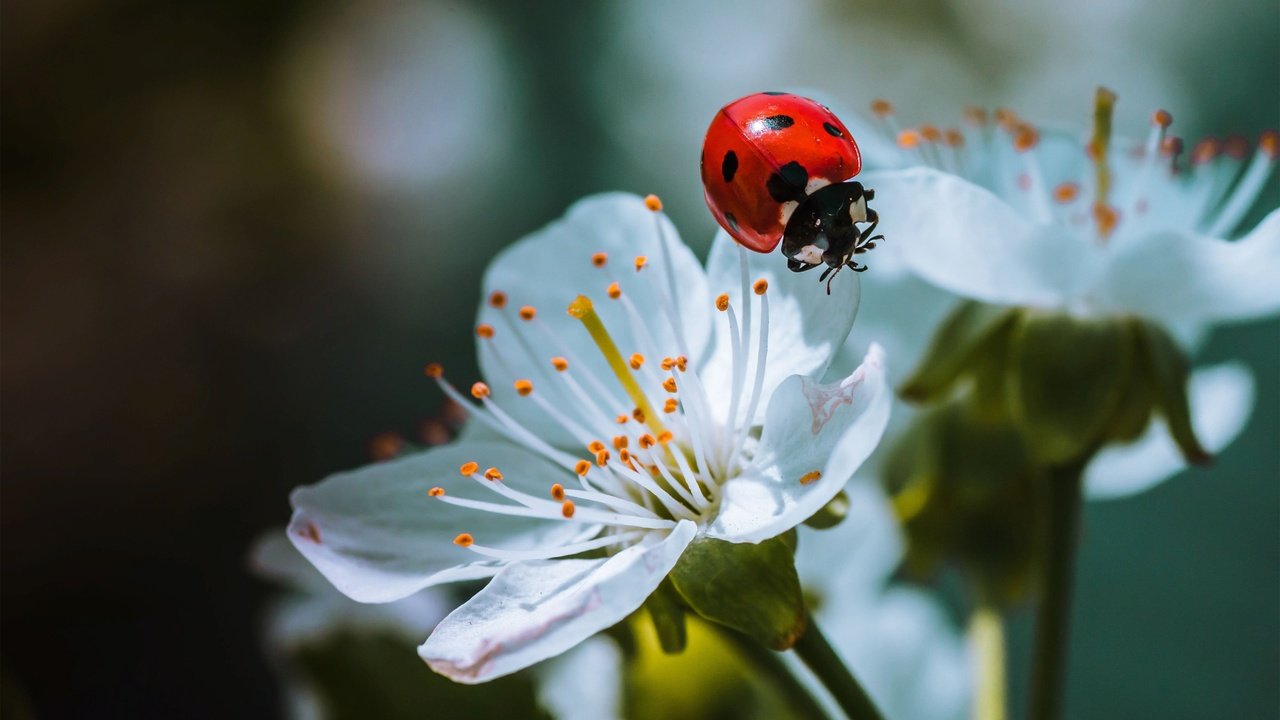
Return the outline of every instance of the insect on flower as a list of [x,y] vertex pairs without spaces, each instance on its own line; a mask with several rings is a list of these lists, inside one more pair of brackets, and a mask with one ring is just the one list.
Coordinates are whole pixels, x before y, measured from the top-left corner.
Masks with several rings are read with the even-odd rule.
[[764,92],[744,97],[723,107],[714,118],[704,140],[701,169],[707,204],[721,226],[740,244],[759,253],[770,253],[780,243],[790,271],[803,272],[827,265],[819,280],[829,283],[844,266],[860,272],[867,269],[852,258],[873,249],[883,235],[873,235],[878,222],[877,212],[867,207],[875,192],[850,179],[862,170],[860,150],[846,126],[828,108],[812,100],[788,93]]

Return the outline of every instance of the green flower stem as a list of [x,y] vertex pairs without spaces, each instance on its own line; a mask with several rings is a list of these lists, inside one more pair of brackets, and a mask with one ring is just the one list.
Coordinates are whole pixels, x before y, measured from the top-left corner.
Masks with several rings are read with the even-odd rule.
[[793,648],[802,661],[813,671],[851,720],[884,720],[882,715],[866,692],[844,664],[810,616],[807,630]]
[[1030,720],[1059,720],[1062,716],[1072,591],[1081,501],[1083,463],[1074,463],[1050,468],[1051,504],[1048,520],[1046,557],[1041,599],[1038,606],[1030,694]]
[[820,703],[800,681],[782,659],[781,655],[749,637],[741,633],[715,623],[708,624],[714,628],[763,676],[768,677],[787,700],[797,717],[826,720],[828,715]]
[[970,618],[969,629],[969,640],[974,655],[977,659],[977,673],[972,716],[974,720],[1007,720],[1007,665],[1005,633],[1003,619],[999,610],[991,604],[983,603],[974,610]]

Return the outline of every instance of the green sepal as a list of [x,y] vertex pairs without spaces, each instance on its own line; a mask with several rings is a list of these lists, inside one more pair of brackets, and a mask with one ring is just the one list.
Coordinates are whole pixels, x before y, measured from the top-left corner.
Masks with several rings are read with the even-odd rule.
[[680,595],[669,578],[663,581],[655,592],[650,595],[645,604],[651,619],[661,650],[667,654],[678,654],[684,651],[688,641],[684,606]]
[[803,522],[807,526],[819,530],[830,529],[840,524],[846,518],[850,506],[850,502],[847,493],[842,490],[814,514]]
[[917,403],[928,403],[946,399],[957,383],[970,369],[975,357],[984,352],[993,351],[999,353],[999,349],[990,347],[992,341],[1003,337],[999,331],[1013,322],[1018,310],[968,301],[960,304],[943,322],[935,334],[921,362],[898,391],[905,400]]
[[688,606],[700,616],[743,633],[773,649],[784,650],[793,646],[805,630],[807,617],[800,583],[794,565],[794,540],[779,536],[759,543],[735,543],[703,537],[690,544],[669,576]]
[[1010,350],[1014,375],[1011,382],[1010,409],[1013,419],[1020,424],[1037,459],[1046,464],[1058,464],[1071,461],[1092,452],[1106,440],[1107,432],[1126,394],[1125,383],[1130,382],[1135,341],[1125,322],[1118,319],[1081,319],[1066,314],[1026,311],[1014,333]]
[[1199,441],[1192,426],[1187,391],[1189,364],[1186,356],[1176,343],[1162,328],[1144,321],[1136,321],[1142,364],[1139,371],[1149,385],[1155,408],[1166,420],[1170,433],[1188,463],[1203,465],[1212,461],[1212,456]]
[[1143,337],[1143,321],[1131,319],[1125,323],[1126,329],[1131,335],[1134,350],[1129,380],[1122,385],[1122,393],[1112,418],[1105,438],[1107,442],[1126,443],[1134,441],[1144,433],[1150,424],[1154,401],[1152,385],[1144,376],[1144,368],[1147,363]]

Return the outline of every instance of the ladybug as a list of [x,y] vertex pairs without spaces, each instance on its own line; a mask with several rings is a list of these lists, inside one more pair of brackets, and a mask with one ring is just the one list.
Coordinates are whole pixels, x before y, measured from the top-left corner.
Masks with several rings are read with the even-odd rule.
[[877,213],[866,205],[875,192],[850,179],[861,171],[861,154],[849,130],[825,105],[790,93],[765,92],[743,97],[723,107],[711,121],[704,142],[700,166],[707,205],[721,226],[740,244],[759,253],[771,253],[780,243],[790,271],[804,272],[826,264],[819,281],[826,281],[829,294],[831,280],[844,266],[860,272],[868,269],[851,258],[874,248],[883,235],[872,235],[878,223]]

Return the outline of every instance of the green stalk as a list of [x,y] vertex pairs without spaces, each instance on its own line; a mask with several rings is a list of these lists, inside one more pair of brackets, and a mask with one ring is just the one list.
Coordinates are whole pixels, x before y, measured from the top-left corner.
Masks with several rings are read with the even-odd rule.
[[862,686],[844,664],[811,617],[809,621],[807,630],[793,648],[802,661],[813,671],[851,720],[885,720]]
[[1007,662],[1003,619],[999,610],[990,604],[982,603],[971,614],[969,626],[969,640],[974,655],[977,659],[977,673],[972,716],[974,720],[1007,720]]
[[1059,720],[1062,716],[1075,558],[1081,505],[1082,463],[1050,468],[1051,503],[1048,520],[1046,558],[1041,600],[1038,606],[1030,694],[1030,720]]

